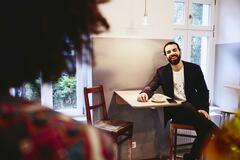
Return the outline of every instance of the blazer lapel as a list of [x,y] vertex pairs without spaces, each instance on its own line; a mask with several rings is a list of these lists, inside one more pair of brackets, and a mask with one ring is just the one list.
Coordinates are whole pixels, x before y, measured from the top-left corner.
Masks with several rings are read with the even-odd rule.
[[189,76],[190,72],[189,74],[189,69],[187,63],[186,64],[183,60],[184,70],[184,88],[186,97],[188,100],[189,95],[188,97],[189,93],[189,85],[191,85],[191,82],[190,77],[192,76]]
[[173,82],[173,74],[172,69],[170,63],[167,67],[167,71],[166,69],[167,73],[166,72],[167,77],[166,75],[167,90],[167,95],[171,97],[174,97],[174,93]]

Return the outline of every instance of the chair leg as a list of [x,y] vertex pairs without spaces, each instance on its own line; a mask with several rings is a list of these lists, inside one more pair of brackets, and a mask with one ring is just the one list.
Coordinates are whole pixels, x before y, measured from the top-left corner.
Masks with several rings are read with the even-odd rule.
[[170,151],[169,155],[170,157],[169,156],[170,160],[172,160],[173,146],[173,129],[170,125],[170,147],[169,145]]
[[219,120],[219,124],[220,128],[222,125],[223,118],[221,113],[220,115]]
[[205,151],[203,151],[201,155],[200,160],[205,160],[206,159],[205,156]]
[[178,159],[177,158],[177,129],[173,129],[173,133],[174,137],[173,147],[174,149],[173,148],[174,160]]
[[132,138],[131,138],[129,139],[128,140],[128,160],[132,160]]
[[113,144],[114,154],[114,160],[118,160],[118,147],[117,143],[115,143]]

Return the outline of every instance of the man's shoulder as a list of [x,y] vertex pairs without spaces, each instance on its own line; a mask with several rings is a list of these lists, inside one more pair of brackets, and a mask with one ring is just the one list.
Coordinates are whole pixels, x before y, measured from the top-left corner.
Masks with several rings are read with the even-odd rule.
[[201,67],[197,64],[190,62],[183,61],[184,67],[193,68],[199,68]]
[[158,68],[157,71],[163,71],[170,68],[171,67],[169,63],[165,65]]

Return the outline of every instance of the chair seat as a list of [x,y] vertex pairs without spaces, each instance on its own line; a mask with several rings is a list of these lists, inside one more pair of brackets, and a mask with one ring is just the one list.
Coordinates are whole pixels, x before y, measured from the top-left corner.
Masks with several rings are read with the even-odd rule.
[[191,125],[184,124],[175,122],[171,122],[171,126],[174,128],[181,129],[194,130],[194,127]]
[[101,130],[102,130],[111,135],[114,140],[117,144],[121,144],[123,142],[128,139],[131,139],[132,135],[133,126],[133,122],[122,121],[118,120],[99,120],[94,123],[93,126]]
[[129,130],[129,129],[133,127],[133,123],[131,122],[116,120],[98,120],[100,121],[96,121],[93,125],[94,127],[104,130],[108,132],[111,132],[112,135],[116,136],[120,135],[125,132]]

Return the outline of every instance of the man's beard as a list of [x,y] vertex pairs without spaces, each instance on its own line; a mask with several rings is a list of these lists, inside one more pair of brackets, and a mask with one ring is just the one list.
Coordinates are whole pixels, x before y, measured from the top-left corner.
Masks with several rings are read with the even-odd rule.
[[177,65],[180,61],[181,59],[181,55],[177,55],[177,59],[172,60],[170,56],[168,59],[169,63],[173,65]]

